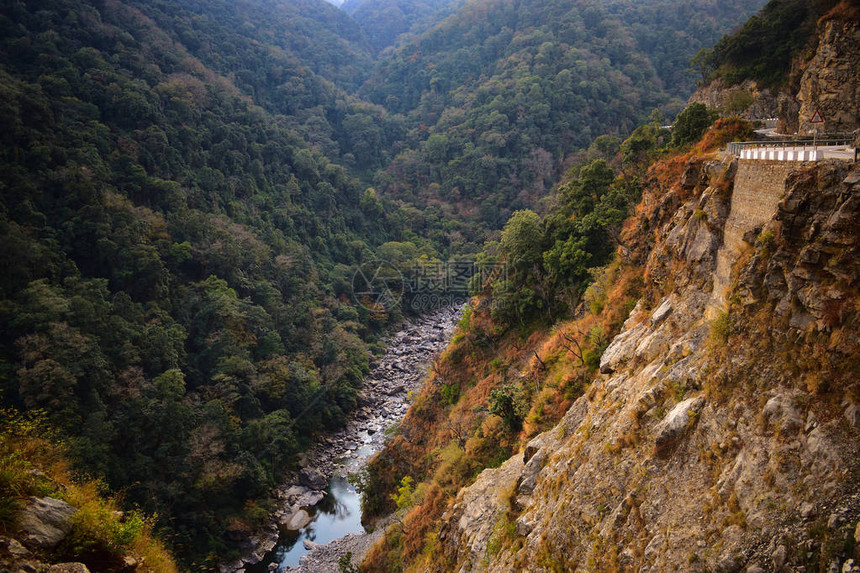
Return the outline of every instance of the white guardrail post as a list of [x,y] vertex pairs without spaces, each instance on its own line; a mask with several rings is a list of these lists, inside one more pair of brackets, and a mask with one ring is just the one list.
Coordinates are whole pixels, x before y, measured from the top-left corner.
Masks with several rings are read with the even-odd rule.
[[833,147],[846,146],[851,150],[854,146],[852,138],[839,137],[828,140],[809,141],[805,140],[795,140],[775,141],[771,143],[766,143],[762,141],[748,142],[732,142],[726,145],[726,152],[740,159],[749,160],[802,161],[819,161],[824,159],[824,150],[820,147]]

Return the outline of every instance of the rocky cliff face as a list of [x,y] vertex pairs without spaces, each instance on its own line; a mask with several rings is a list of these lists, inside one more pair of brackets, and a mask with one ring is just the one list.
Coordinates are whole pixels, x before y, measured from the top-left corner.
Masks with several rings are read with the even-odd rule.
[[671,190],[653,184],[646,192],[636,225],[629,228],[627,259],[645,262],[646,293],[600,360],[601,379],[571,406],[557,427],[541,434],[499,468],[484,471],[447,512],[439,536],[439,571],[856,571],[860,538],[860,376],[858,228],[860,221],[860,168],[839,162],[798,166],[783,179],[783,194],[768,218],[740,237],[731,257],[728,293],[712,319],[705,318],[728,222],[735,215],[736,165],[694,159]]
[[[860,10],[855,7],[851,13],[826,19],[819,24],[819,43],[815,54],[804,70],[798,95],[799,107],[799,132],[809,134],[815,129],[827,132],[852,131],[860,127],[860,22],[857,14]],[[825,120],[823,124],[808,123],[817,109]]]
[[703,103],[711,108],[720,110],[723,116],[737,115],[752,121],[778,117],[781,99],[785,99],[785,95],[768,88],[760,88],[756,82],[748,80],[738,85],[728,87],[723,80],[719,79],[699,88],[691,97],[689,101]]

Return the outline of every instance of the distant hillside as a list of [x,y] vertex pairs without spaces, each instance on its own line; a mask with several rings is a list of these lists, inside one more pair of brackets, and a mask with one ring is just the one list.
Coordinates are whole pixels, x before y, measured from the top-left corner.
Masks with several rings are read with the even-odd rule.
[[417,35],[434,25],[450,14],[463,3],[463,0],[349,0],[341,7],[356,20],[364,31],[370,43],[377,52],[397,44],[402,34]]
[[383,167],[390,159],[388,152],[404,133],[396,118],[388,118],[381,108],[367,104],[350,95],[369,75],[373,65],[371,49],[357,23],[341,10],[321,0],[301,0],[282,2],[271,0],[210,1],[196,0],[130,0],[130,4],[149,16],[171,40],[178,43],[206,66],[229,79],[246,96],[271,113],[283,114],[288,125],[332,161],[363,172]]
[[[399,102],[390,108],[399,112],[415,109],[424,93],[430,91],[432,78],[437,78],[432,91],[444,93],[459,87],[472,85],[493,77],[506,59],[533,46],[545,43],[556,44],[564,52],[574,48],[600,52],[614,65],[619,65],[625,54],[636,52],[647,58],[665,84],[661,87],[673,95],[687,95],[694,86],[695,76],[685,72],[691,56],[701,47],[710,46],[728,30],[744,22],[763,3],[734,2],[658,0],[644,3],[632,3],[614,0],[599,4],[581,1],[562,3],[549,0],[533,0],[526,2],[492,0],[488,2],[468,2],[452,18],[412,42],[384,61],[365,89],[374,101],[383,104],[388,96],[395,95]],[[397,96],[393,87],[388,94],[386,86],[402,85],[405,94]]]
[[242,76],[239,67],[266,58],[275,60],[279,66],[288,66],[281,73],[295,73],[295,67],[299,66],[346,89],[356,88],[370,71],[372,60],[368,44],[359,26],[341,10],[322,0],[188,0],[180,2],[173,0],[134,0],[133,4],[153,18],[192,53],[214,69],[237,74],[237,84],[243,89],[251,79]]
[[388,168],[381,186],[388,194],[421,203],[457,204],[460,212],[498,228],[515,209],[531,205],[556,178],[567,154],[603,134],[626,135],[656,107],[673,116],[692,90],[695,78],[686,72],[688,58],[746,18],[758,7],[758,3],[701,1],[693,4],[668,0],[639,4],[615,1],[597,4],[580,0],[572,2],[493,0],[467,3],[456,14],[387,56],[361,90],[364,96],[392,112],[406,114],[410,135],[407,147]]

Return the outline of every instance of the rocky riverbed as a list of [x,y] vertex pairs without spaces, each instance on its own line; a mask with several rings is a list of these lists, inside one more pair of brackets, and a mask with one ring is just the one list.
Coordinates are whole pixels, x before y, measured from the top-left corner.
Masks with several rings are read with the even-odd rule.
[[[288,477],[277,492],[279,506],[269,527],[258,536],[251,537],[242,544],[244,558],[220,567],[220,573],[239,573],[270,558],[270,552],[278,544],[280,527],[295,531],[307,526],[311,518],[307,511],[323,499],[328,481],[335,475],[345,476],[358,470],[384,445],[388,431],[407,413],[409,393],[419,389],[429,371],[434,357],[445,348],[454,330],[461,308],[446,307],[406,322],[397,332],[388,338],[386,351],[373,366],[359,394],[357,408],[346,425],[338,432],[321,438],[300,460],[301,469]],[[325,545],[305,544],[311,549],[301,560],[299,567],[286,570],[320,573],[340,571],[338,561],[343,554],[352,553],[354,562],[358,563],[377,538],[371,534],[352,534]],[[273,562],[265,564],[268,571],[276,571],[279,565]]]

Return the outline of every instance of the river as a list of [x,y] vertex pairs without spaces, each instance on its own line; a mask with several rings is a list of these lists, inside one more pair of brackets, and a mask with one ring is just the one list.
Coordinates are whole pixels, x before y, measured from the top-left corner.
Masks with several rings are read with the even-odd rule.
[[[389,431],[407,413],[409,393],[418,390],[428,374],[433,359],[448,344],[462,308],[449,307],[432,312],[405,323],[398,332],[388,338],[385,353],[374,365],[359,394],[359,405],[344,428],[335,434],[323,438],[302,458],[303,476],[291,476],[278,492],[281,507],[275,512],[276,521],[263,537],[249,540],[248,557],[229,565],[222,566],[221,571],[256,573],[305,571],[317,573],[338,572],[337,560],[349,551],[357,564],[381,532],[381,527],[373,537],[365,533],[361,523],[360,496],[347,481],[348,475],[357,471],[384,445]],[[324,496],[313,487],[307,476],[323,476],[328,483]],[[294,525],[308,522],[297,529],[290,527]]]
[[308,551],[305,541],[323,545],[350,534],[361,534],[365,532],[361,524],[361,496],[343,475],[335,475],[331,479],[326,490],[326,497],[314,506],[305,508],[310,514],[312,521],[298,531],[291,531],[282,527],[277,545],[265,557],[260,564],[246,568],[247,573],[269,572],[271,563],[277,563],[279,571],[287,571],[291,568],[298,567],[301,559]]

